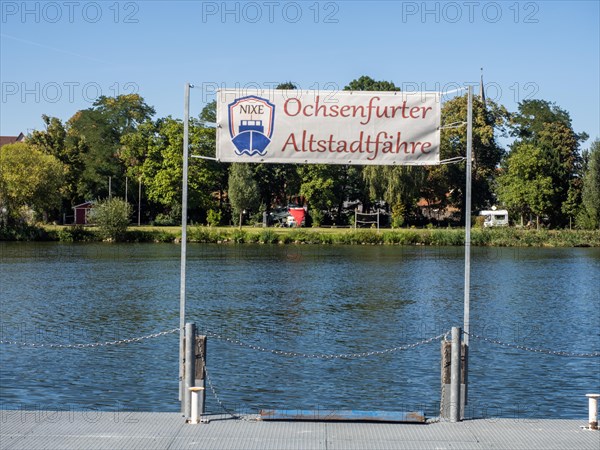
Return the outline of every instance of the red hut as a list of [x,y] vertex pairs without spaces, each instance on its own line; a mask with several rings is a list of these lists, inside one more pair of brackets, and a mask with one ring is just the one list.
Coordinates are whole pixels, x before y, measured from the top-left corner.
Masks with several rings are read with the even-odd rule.
[[77,205],[73,207],[74,211],[74,224],[79,225],[85,225],[90,223],[89,219],[89,215],[90,211],[93,207],[93,204],[90,200],[81,204]]

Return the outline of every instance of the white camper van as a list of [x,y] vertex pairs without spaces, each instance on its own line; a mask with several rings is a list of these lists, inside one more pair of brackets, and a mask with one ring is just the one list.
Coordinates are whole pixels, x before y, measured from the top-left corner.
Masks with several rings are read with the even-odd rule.
[[480,212],[480,216],[485,216],[484,227],[489,227],[508,226],[509,221],[508,220],[508,210],[485,210]]

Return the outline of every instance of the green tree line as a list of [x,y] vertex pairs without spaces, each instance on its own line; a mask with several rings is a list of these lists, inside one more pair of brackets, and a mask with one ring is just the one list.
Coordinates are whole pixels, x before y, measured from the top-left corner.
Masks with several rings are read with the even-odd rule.
[[[139,94],[100,97],[89,109],[78,111],[64,123],[56,117],[42,116],[46,129],[32,132],[23,143],[5,145],[0,150],[0,210],[3,226],[29,221],[61,222],[64,215],[73,215],[72,207],[85,201],[107,199],[110,194],[127,199],[142,222],[162,225],[177,224],[181,216],[183,122],[170,116],[155,118],[156,112]],[[464,223],[465,162],[432,166],[364,166],[256,164],[227,164],[192,158],[189,162],[189,218],[196,223],[241,225],[243,221],[262,221],[262,216],[292,203],[308,206],[309,222],[315,225],[345,225],[353,221],[352,205],[362,203],[364,209],[386,211],[390,226]],[[476,211],[494,206],[507,208],[514,223],[555,228],[575,227],[593,229],[600,227],[600,140],[596,139],[587,150],[580,147],[589,137],[573,130],[569,113],[548,100],[523,100],[515,112],[510,112],[501,104],[475,96],[473,108],[473,138],[472,209]],[[190,119],[189,140],[192,155],[215,156],[215,129],[207,124],[216,120],[216,107],[213,101],[205,107],[199,116]],[[466,156],[466,127],[459,126],[442,128],[440,160]],[[465,94],[442,104],[442,125],[465,122],[467,113],[467,98]],[[345,90],[398,91],[394,83],[363,76],[347,85]],[[514,139],[507,150],[498,143],[501,137]],[[293,89],[293,83],[284,83],[278,88]]]

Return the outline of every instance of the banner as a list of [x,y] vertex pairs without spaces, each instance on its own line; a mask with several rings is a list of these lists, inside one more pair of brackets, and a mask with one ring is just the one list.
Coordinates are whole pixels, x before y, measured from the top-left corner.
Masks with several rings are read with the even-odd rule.
[[246,90],[224,89],[217,92],[217,160],[227,162],[275,163],[355,164],[364,165],[430,165],[439,164],[441,106],[439,93],[424,92],[309,91],[291,90]]

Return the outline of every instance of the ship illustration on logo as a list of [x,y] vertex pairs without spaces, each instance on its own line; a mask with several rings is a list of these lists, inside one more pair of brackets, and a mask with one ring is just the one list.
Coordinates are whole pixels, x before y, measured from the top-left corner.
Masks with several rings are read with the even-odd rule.
[[239,156],[245,154],[249,156],[259,155],[264,156],[271,141],[274,125],[275,105],[263,98],[255,96],[246,96],[235,100],[228,105],[229,121],[229,129],[232,142],[236,148],[235,153]]

